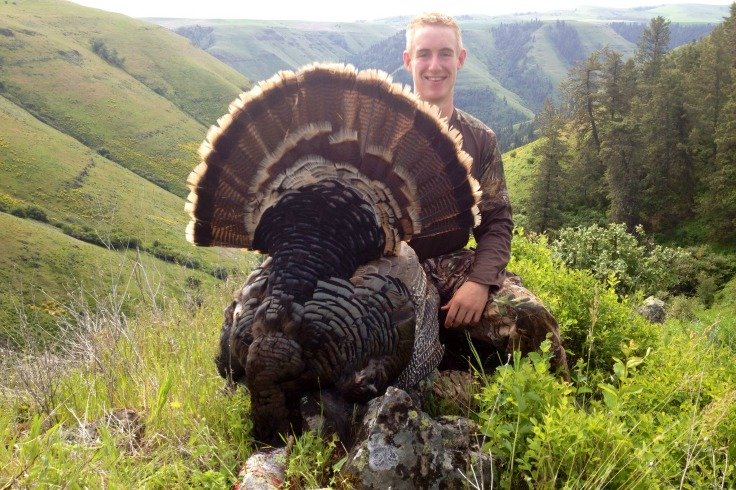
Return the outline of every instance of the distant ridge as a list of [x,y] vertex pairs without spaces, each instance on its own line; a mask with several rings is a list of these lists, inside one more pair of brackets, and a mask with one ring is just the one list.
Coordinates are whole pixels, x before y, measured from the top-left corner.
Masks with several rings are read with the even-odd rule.
[[[636,41],[644,26],[651,18],[661,15],[672,20],[672,47],[687,43],[708,33],[728,12],[728,6],[689,4],[619,9],[592,7],[544,12],[532,12],[506,16],[458,15],[469,55],[465,67],[459,72],[456,102],[459,107],[473,113],[496,130],[503,148],[515,147],[529,140],[530,122],[548,98],[557,99],[559,86],[569,68],[592,52],[607,46],[629,57],[636,49]],[[393,75],[395,81],[408,84],[412,81],[400,62],[404,46],[403,30],[409,18],[403,16],[355,23],[251,20],[150,19],[188,38],[195,45],[238,70],[252,80],[266,79],[279,70],[294,69],[313,61],[348,62],[362,68],[379,68]]]

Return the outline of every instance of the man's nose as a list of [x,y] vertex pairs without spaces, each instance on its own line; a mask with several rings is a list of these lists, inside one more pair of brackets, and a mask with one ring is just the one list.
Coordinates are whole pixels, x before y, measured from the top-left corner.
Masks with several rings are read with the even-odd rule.
[[430,59],[430,69],[439,68],[440,66],[439,60],[440,61],[438,54],[433,54]]

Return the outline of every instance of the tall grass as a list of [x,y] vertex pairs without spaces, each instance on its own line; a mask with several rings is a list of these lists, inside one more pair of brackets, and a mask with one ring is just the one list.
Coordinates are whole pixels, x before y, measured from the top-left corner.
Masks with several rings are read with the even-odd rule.
[[[553,261],[545,243],[518,236],[514,237],[514,263],[563,322],[563,337],[577,349],[571,385],[549,373],[549,351],[518,357],[495,372],[476,374],[482,383],[473,406],[485,442],[482,450],[491,453],[498,464],[494,478],[501,488],[734,488],[736,481],[736,355],[731,340],[736,329],[731,300],[721,296],[709,310],[695,304],[655,329],[631,319],[629,300],[608,296],[605,286],[593,290],[580,271],[570,271]],[[152,281],[138,310],[129,312],[119,306],[126,289],[93,301],[83,293],[68,300],[53,350],[29,343],[24,349],[4,351],[0,359],[0,489],[33,487],[150,488],[176,487],[223,488],[235,483],[242,464],[253,451],[248,414],[250,400],[244,390],[227,394],[213,364],[223,309],[238,280],[204,287],[198,302],[175,301]],[[343,453],[336,440],[306,433],[292,445],[286,473],[291,488],[350,487],[337,473]],[[467,475],[470,487],[483,488],[473,475]]]
[[252,451],[247,413],[249,400],[243,392],[227,396],[213,365],[223,307],[235,284],[215,285],[202,293],[204,308],[161,296],[164,289],[143,279],[148,296],[131,316],[125,313],[126,290],[121,283],[118,291],[96,299],[82,292],[68,301],[52,346],[30,342],[21,349],[4,351],[0,365],[0,388],[4,402],[0,412],[0,488],[49,486],[70,487],[166,487],[173,486],[221,488],[235,480],[239,465]]

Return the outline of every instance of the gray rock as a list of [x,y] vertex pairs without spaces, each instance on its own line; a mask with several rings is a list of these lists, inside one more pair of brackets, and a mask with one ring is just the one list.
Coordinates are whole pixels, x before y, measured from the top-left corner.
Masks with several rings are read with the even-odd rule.
[[476,436],[478,432],[476,424],[468,419],[457,417],[442,417],[434,419],[419,409],[407,393],[391,386],[384,396],[372,400],[362,424],[359,441],[350,452],[341,472],[360,488],[369,489],[457,489],[470,487],[483,488],[492,488],[494,469],[490,455],[481,453]]
[[649,321],[653,323],[663,323],[666,315],[664,305],[665,307],[665,302],[653,296],[650,296],[645,299],[643,304],[636,308],[636,312],[643,316]]
[[246,490],[278,490],[283,488],[286,476],[286,472],[287,448],[279,448],[268,451],[264,451],[255,453],[249,457],[239,475],[239,481],[235,488]]

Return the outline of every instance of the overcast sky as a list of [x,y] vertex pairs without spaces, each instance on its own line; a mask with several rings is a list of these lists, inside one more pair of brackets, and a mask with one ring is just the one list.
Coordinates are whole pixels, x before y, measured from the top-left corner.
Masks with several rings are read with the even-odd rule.
[[278,20],[310,20],[341,21],[370,20],[401,15],[415,15],[422,12],[439,11],[453,15],[472,14],[498,15],[521,12],[572,9],[579,6],[592,5],[608,7],[627,7],[682,3],[694,3],[720,5],[731,5],[729,0],[696,0],[687,1],[669,0],[657,1],[631,0],[560,0],[553,2],[542,0],[512,0],[508,1],[474,0],[455,1],[441,0],[360,0],[356,1],[334,0],[256,0],[238,2],[227,0],[72,0],[79,4],[125,14],[132,17],[223,18]]

